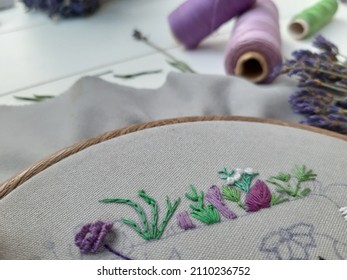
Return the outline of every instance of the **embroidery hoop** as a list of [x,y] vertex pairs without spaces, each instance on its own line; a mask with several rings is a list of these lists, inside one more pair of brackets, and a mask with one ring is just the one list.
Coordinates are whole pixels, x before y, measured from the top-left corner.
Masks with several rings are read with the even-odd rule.
[[236,121],[260,123],[264,123],[300,129],[328,136],[342,140],[347,141],[347,136],[342,135],[337,133],[322,129],[308,126],[286,121],[253,117],[231,116],[197,116],[193,117],[188,117],[168,119],[133,125],[119,129],[107,132],[95,137],[93,137],[63,149],[45,158],[6,181],[0,185],[0,200],[12,191],[34,176],[62,160],[87,148],[92,146],[117,137],[150,128],[163,126],[182,123],[188,123],[208,121]]

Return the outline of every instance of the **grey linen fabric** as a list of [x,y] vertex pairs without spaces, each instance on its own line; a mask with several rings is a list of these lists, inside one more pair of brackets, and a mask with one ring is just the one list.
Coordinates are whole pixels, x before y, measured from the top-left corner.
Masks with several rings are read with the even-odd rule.
[[[268,124],[232,121],[211,121],[209,122],[186,123],[148,129],[119,137],[93,146],[63,160],[35,176],[0,201],[0,259],[119,259],[103,247],[95,254],[82,255],[74,243],[74,236],[83,225],[97,220],[114,221],[113,231],[106,237],[106,244],[133,259],[319,259],[347,259],[347,223],[339,212],[339,208],[347,205],[347,143],[342,140],[299,129]],[[176,214],[183,211],[190,212],[189,201],[184,195],[189,189],[189,184],[194,184],[198,190],[206,192],[211,185],[223,186],[223,182],[216,172],[225,167],[229,169],[250,167],[259,172],[258,179],[265,180],[281,171],[290,173],[296,164],[304,164],[318,175],[316,181],[303,183],[302,188],[311,188],[312,193],[303,198],[299,198],[252,213],[247,213],[234,202],[226,201],[227,206],[238,215],[237,219],[229,220],[223,217],[220,223],[207,225],[193,218],[196,228],[186,231],[176,225]],[[144,240],[130,227],[122,223],[121,218],[129,218],[140,222],[134,210],[130,206],[122,204],[103,204],[98,201],[104,198],[129,198],[142,205],[150,221],[152,209],[136,194],[141,188],[159,202],[159,225],[166,213],[165,200],[167,196],[174,202],[179,196],[182,200],[160,240],[150,241]],[[269,184],[273,193],[275,188]],[[293,178],[290,184],[295,185]]]
[[292,85],[255,85],[245,80],[235,77],[183,74],[171,73],[168,77],[167,82],[161,88],[152,90],[144,89],[136,89],[106,82],[97,78],[87,77],[80,80],[67,92],[56,98],[37,104],[19,107],[0,106],[0,125],[1,129],[0,146],[0,182],[4,181],[43,158],[63,148],[107,131],[138,123],[168,118],[207,115],[230,115],[251,116],[282,119],[296,121],[296,117],[291,111],[288,104],[288,97],[296,89]]

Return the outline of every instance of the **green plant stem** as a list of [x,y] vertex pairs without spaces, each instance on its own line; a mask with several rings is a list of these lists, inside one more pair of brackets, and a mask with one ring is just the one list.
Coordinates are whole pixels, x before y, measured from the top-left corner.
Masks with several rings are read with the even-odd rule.
[[164,72],[160,69],[158,70],[154,70],[146,71],[130,74],[123,75],[119,75],[115,74],[114,77],[118,78],[129,79],[145,75],[148,75],[161,73]]

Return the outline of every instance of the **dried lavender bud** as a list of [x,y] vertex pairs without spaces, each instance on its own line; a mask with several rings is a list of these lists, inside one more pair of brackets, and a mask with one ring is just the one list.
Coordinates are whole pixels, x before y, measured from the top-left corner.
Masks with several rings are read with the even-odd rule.
[[319,35],[314,39],[313,43],[313,47],[314,46],[322,51],[331,55],[335,56],[340,53],[339,52],[339,51],[336,45],[335,45],[331,42],[325,38],[321,35]]

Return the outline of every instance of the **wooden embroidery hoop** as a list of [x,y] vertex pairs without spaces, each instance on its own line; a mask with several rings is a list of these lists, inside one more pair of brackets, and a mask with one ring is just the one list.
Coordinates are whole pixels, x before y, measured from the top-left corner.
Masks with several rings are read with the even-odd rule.
[[168,119],[133,125],[123,128],[107,132],[97,136],[78,143],[63,149],[36,163],[0,185],[0,199],[4,197],[16,188],[34,176],[58,162],[89,147],[120,136],[139,131],[150,128],[183,123],[209,121],[240,121],[247,122],[264,123],[301,129],[328,136],[342,140],[347,141],[347,136],[326,130],[286,121],[252,117],[230,116],[197,116],[195,117],[187,117]]

